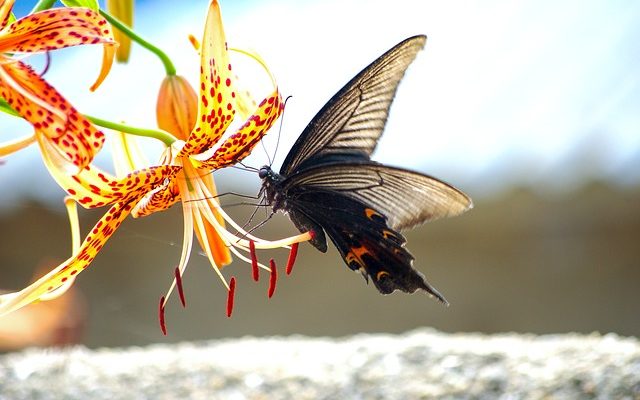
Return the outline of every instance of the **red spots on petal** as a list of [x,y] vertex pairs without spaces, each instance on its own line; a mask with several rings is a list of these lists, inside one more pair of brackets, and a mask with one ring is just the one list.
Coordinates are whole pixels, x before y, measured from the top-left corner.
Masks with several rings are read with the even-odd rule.
[[286,275],[290,275],[292,271],[295,261],[297,255],[298,247],[299,243],[295,243],[293,244],[292,244],[287,262],[285,271]]

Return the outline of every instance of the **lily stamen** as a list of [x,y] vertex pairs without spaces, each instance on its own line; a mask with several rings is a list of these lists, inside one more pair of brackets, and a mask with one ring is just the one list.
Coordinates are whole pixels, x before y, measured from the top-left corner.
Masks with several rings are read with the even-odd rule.
[[271,298],[275,292],[277,279],[277,270],[276,265],[274,259],[270,259],[270,276],[268,292],[268,298]]
[[186,303],[183,288],[181,274],[179,268],[180,267],[176,267],[174,271],[175,279],[178,290],[180,300],[183,307],[186,307]]
[[259,279],[259,274],[258,261],[256,253],[255,245],[254,241],[250,241],[250,250],[252,266],[252,274],[253,280],[257,282]]
[[298,247],[299,243],[295,243],[293,244],[292,244],[291,248],[285,269],[286,275],[290,275],[292,271],[295,261],[297,255]]
[[167,331],[165,321],[165,295],[160,298],[159,306],[158,310],[159,322],[163,335],[167,336]]
[[233,311],[234,301],[235,291],[236,285],[236,281],[235,277],[231,277],[230,282],[229,290],[228,291],[227,298],[226,313],[227,317],[231,317],[232,311]]

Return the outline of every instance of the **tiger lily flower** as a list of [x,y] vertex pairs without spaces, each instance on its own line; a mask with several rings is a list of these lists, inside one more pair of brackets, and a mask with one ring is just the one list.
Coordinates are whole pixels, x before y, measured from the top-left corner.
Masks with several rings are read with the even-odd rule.
[[[0,96],[21,116],[35,128],[34,134],[49,142],[51,150],[55,151],[80,170],[89,164],[104,142],[104,135],[91,124],[59,93],[29,66],[18,59],[15,55],[50,51],[67,47],[88,44],[104,44],[104,49],[102,69],[98,78],[91,89],[96,89],[109,72],[113,59],[116,46],[109,23],[96,12],[87,8],[63,8],[46,10],[32,14],[9,23],[9,18],[15,0],[0,0]],[[0,146],[0,152],[6,154],[20,149],[35,141],[32,136]]]
[[[123,177],[115,177],[91,165],[86,165],[79,174],[53,173],[54,179],[83,207],[92,208],[110,205],[110,209],[97,223],[72,257],[22,291],[0,296],[0,315],[11,311],[38,300],[45,300],[63,293],[71,284],[79,272],[87,268],[100,250],[126,217],[130,214],[137,217],[164,210],[181,200],[185,216],[184,243],[176,277],[167,294],[161,301],[161,310],[175,285],[181,290],[180,279],[185,269],[192,246],[194,230],[215,271],[221,278],[229,293],[235,288],[235,278],[228,284],[220,272],[221,267],[231,261],[229,251],[252,265],[258,264],[253,256],[255,248],[262,249],[282,247],[310,239],[312,234],[307,233],[276,241],[265,241],[247,233],[223,211],[218,202],[211,172],[237,162],[247,156],[281,114],[283,107],[282,99],[273,79],[274,90],[255,109],[242,125],[232,134],[224,137],[238,109],[244,108],[248,102],[236,91],[218,3],[214,0],[210,3],[201,50],[201,64],[197,116],[184,140],[177,140],[164,151],[160,165],[139,169],[139,162],[130,162],[128,166],[119,170],[134,170]],[[60,154],[50,151],[51,143],[38,136],[38,144],[42,147],[45,163],[50,171],[63,171],[66,160]],[[133,160],[132,147],[124,143],[129,150],[122,159]],[[237,233],[229,232],[225,227],[225,222],[232,226]],[[274,270],[260,264],[263,269]]]

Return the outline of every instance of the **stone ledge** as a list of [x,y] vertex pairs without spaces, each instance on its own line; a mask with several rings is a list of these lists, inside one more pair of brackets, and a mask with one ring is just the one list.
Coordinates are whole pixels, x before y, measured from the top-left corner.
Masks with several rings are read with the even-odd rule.
[[640,399],[640,342],[634,338],[623,338],[616,335],[582,335],[572,334],[540,336],[511,334],[495,335],[467,334],[445,334],[429,329],[420,329],[402,335],[368,334],[336,339],[299,337],[250,338],[169,345],[156,345],[140,348],[90,350],[81,346],[65,350],[35,349],[0,356],[0,399],[337,399],[418,399],[422,398],[473,399]]

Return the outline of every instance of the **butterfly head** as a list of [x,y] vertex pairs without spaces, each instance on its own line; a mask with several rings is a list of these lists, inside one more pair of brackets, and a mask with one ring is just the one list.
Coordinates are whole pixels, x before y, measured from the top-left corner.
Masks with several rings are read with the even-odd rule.
[[264,180],[265,179],[273,174],[273,171],[269,166],[265,165],[259,169],[258,174],[259,178]]

